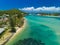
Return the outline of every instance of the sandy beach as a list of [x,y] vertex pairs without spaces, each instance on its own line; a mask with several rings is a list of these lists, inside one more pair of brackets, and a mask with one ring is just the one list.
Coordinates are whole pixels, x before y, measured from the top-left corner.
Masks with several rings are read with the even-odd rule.
[[16,33],[14,33],[14,34],[9,40],[10,42],[13,38],[14,40],[14,37],[20,33],[25,27],[26,23],[26,19],[24,19],[24,23],[22,27],[18,28],[17,29]]
[[60,16],[47,16],[50,17],[60,17]]
[[10,41],[17,35],[25,28],[26,23],[26,19],[24,19],[24,23],[22,27],[18,28],[17,26],[16,29],[17,30],[16,33],[12,33],[8,31],[6,32],[0,40],[0,45],[4,45],[8,42]]

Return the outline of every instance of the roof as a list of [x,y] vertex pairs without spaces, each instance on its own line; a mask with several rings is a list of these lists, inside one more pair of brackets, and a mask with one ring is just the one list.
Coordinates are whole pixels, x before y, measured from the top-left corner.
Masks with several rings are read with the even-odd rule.
[[0,35],[4,30],[4,28],[0,28]]

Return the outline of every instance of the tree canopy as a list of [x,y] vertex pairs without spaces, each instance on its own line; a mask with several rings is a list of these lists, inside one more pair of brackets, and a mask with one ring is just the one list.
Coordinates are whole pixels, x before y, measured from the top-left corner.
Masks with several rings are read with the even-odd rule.
[[23,12],[18,9],[12,9],[10,10],[0,10],[0,14],[1,16],[5,14],[13,15],[17,14],[21,14],[20,16],[24,15],[22,14],[27,14],[28,13]]
[[[15,32],[15,26],[17,25],[19,25],[17,26],[22,25],[21,20],[24,16],[26,13],[21,11],[18,9],[13,9],[9,10],[4,10],[0,11],[0,17],[1,15],[3,19],[3,17],[8,15],[8,18],[11,29],[12,32]],[[16,21],[17,21],[17,22],[16,23]]]

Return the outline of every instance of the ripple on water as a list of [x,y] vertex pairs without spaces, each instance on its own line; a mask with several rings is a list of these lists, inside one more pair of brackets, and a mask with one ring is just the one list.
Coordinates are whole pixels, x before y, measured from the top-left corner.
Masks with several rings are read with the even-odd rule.
[[[32,38],[37,40],[40,40],[45,43],[46,45],[53,45],[54,44],[54,45],[60,45],[57,39],[57,35],[56,35],[56,32],[58,32],[58,30],[56,31],[56,29],[58,29],[60,24],[59,23],[60,23],[60,21],[54,18],[47,18],[48,17],[28,16],[26,18],[27,19],[27,24],[28,26],[26,26],[26,28],[24,29],[24,31],[15,37],[13,41],[13,40],[8,44],[13,45],[15,42],[17,42],[18,40],[20,40],[20,39],[25,39],[25,38]],[[59,25],[58,24],[59,24]],[[59,39],[60,39],[60,38]]]

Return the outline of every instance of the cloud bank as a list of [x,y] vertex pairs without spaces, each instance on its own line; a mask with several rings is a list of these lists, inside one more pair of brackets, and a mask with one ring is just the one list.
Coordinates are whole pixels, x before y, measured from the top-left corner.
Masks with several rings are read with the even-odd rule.
[[23,8],[20,8],[18,9],[23,11],[32,13],[33,12],[37,13],[41,12],[52,13],[60,13],[60,7],[40,7],[36,8],[32,7],[27,7]]

